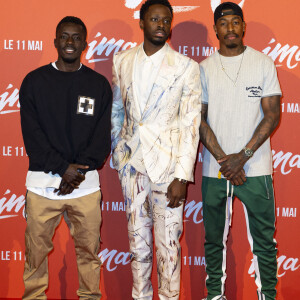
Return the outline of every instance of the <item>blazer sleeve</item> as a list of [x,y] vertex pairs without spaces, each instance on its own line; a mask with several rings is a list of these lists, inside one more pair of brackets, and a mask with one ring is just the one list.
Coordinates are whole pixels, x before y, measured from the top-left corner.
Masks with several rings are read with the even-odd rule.
[[123,102],[121,93],[120,84],[119,74],[118,74],[116,65],[116,61],[118,57],[116,54],[113,58],[112,76],[113,98],[112,110],[111,119],[111,137],[112,143],[111,147],[113,152],[117,145],[120,140],[120,135],[124,122],[124,118],[125,114]]
[[191,59],[185,73],[184,85],[180,102],[179,121],[179,125],[180,133],[176,164],[174,177],[184,179],[189,181],[193,181],[194,177],[193,175],[199,140],[199,130],[201,118],[201,91],[200,72],[198,64]]

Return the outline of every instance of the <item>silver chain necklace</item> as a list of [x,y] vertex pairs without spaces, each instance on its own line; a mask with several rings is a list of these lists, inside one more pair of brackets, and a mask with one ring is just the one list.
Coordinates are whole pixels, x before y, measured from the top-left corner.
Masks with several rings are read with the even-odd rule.
[[238,78],[241,68],[244,56],[245,50],[246,49],[244,46],[244,49],[241,60],[237,74],[235,80],[234,80],[228,75],[222,62],[220,53],[218,51],[220,62],[222,69],[226,75],[234,85],[235,87],[236,85],[236,81],[237,83]]

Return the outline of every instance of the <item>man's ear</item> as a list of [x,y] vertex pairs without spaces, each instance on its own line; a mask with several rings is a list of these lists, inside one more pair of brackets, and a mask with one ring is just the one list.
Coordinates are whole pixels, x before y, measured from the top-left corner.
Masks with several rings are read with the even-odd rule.
[[217,28],[216,25],[213,25],[213,28],[215,32],[217,39],[219,39],[217,32]]
[[217,33],[217,29],[216,25],[213,25],[213,28],[215,32],[216,35]]
[[144,21],[142,20],[140,20],[139,23],[140,28],[143,30],[144,30]]
[[56,49],[57,47],[57,38],[54,39],[54,45]]
[[85,41],[83,49],[83,51],[86,49],[87,45],[87,41]]

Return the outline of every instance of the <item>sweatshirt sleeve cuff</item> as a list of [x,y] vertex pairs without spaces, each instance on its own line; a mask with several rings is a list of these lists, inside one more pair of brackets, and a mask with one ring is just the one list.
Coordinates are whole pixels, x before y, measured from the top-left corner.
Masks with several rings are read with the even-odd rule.
[[62,166],[58,169],[57,173],[58,173],[62,178],[68,168],[69,167],[69,163],[67,162],[63,162]]

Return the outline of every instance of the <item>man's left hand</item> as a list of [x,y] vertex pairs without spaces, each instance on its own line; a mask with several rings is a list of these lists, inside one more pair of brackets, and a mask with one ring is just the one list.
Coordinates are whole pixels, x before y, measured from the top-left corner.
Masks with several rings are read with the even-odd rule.
[[170,184],[168,187],[167,193],[167,197],[169,201],[168,207],[173,208],[179,207],[185,200],[186,196],[187,188],[187,183],[181,183],[178,179],[174,179]]

